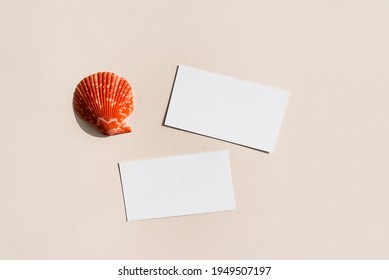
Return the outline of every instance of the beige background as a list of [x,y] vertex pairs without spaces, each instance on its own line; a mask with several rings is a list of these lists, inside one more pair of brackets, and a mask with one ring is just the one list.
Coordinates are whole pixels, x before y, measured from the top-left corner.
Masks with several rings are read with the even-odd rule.
[[[188,259],[249,259],[253,258],[278,259],[312,258],[317,259],[389,259],[389,1],[102,1],[26,1],[0,1],[1,162],[0,197],[0,259],[84,259]],[[177,64],[184,64],[255,82],[290,90],[290,98],[275,153],[267,154],[220,141],[161,126]],[[199,215],[126,223],[117,162],[215,150],[229,149],[237,210],[232,212]],[[104,70],[114,71],[126,77],[134,87],[136,107],[131,122],[134,133],[103,138],[75,120],[72,108],[72,97],[75,86],[85,75]]]

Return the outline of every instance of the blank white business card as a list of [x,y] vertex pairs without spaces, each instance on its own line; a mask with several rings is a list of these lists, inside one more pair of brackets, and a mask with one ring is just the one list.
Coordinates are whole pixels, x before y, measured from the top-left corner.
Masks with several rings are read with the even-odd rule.
[[210,152],[178,156],[147,160],[119,163],[119,167],[125,203],[127,219],[129,221],[158,218],[203,213],[233,210],[235,207],[229,160],[229,156],[227,151]]
[[242,145],[263,151],[270,152],[274,150],[288,99],[287,91],[257,84],[181,65],[177,69],[176,77],[164,125]]

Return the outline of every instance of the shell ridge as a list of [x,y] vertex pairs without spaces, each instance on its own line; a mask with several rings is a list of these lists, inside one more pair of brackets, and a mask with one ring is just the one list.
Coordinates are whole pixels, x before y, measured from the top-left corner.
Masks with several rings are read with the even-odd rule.
[[101,110],[102,106],[99,93],[98,82],[98,75],[93,75],[92,78],[94,88],[95,92],[95,97],[97,98],[98,108],[101,114]]
[[107,115],[107,112],[105,104],[106,104],[105,101],[103,90],[103,73],[99,72],[97,76],[98,76],[98,87],[99,95],[102,105],[102,109],[101,107],[102,113],[103,115]]
[[[122,91],[122,87],[125,81],[124,79],[120,79],[120,81],[118,87],[119,91],[120,99],[122,102],[120,103],[124,104],[122,103],[127,104],[125,103],[124,103],[126,98],[126,94],[125,96],[123,89]],[[121,116],[121,114],[123,110],[126,106],[124,105],[119,108],[118,112]]]
[[[86,91],[86,103],[87,101],[89,105],[93,107],[90,109],[94,112],[98,111],[97,110],[96,104],[97,103],[93,102],[94,96],[94,92],[91,84],[90,77],[87,77],[84,81],[84,87]],[[94,123],[92,124],[95,124],[96,120],[96,118],[94,117],[92,117]]]
[[[108,91],[107,87],[104,87],[104,93],[107,99],[107,114],[110,115],[112,114],[112,110],[110,100],[111,100],[109,91]],[[103,78],[104,76],[103,83],[103,84],[108,85],[108,76],[109,76],[107,72],[104,72]]]
[[112,91],[110,86],[112,78],[112,75],[111,74],[107,74],[107,82],[108,88],[107,86],[108,95],[110,100],[110,109],[109,114],[112,115],[113,113],[113,106],[111,106],[111,104],[113,104],[112,100],[114,100],[113,97]]
[[113,90],[112,88],[114,95],[114,99],[117,100],[117,86],[119,78],[117,75],[114,80],[113,86]]
[[83,110],[81,109],[85,108],[90,111],[90,106],[87,105],[88,95],[87,89],[85,87],[85,81],[81,81],[83,82],[80,82],[77,88],[77,92],[80,93],[80,96],[77,96],[76,101],[76,107],[80,117],[85,120],[90,122],[92,121],[91,118],[87,118],[87,114],[83,113],[82,114]]

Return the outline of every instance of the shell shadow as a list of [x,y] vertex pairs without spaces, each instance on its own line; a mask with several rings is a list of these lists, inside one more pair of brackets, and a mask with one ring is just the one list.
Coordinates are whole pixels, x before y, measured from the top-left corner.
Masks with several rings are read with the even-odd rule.
[[95,127],[89,123],[83,120],[76,114],[73,104],[73,97],[72,99],[72,106],[74,117],[80,128],[90,135],[96,137],[101,138],[105,138],[109,136],[102,133]]

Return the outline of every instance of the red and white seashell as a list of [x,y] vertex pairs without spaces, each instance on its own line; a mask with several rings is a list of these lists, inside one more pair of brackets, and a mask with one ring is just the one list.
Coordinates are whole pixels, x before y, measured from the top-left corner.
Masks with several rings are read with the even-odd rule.
[[125,120],[134,110],[132,87],[124,78],[114,73],[108,72],[98,72],[83,79],[77,86],[74,93],[73,102],[73,106],[76,113],[79,117],[95,126],[103,133],[107,135],[112,135],[131,132],[132,130]]

